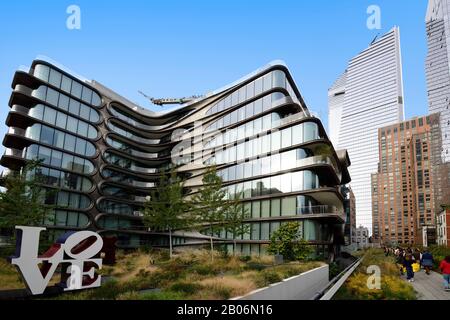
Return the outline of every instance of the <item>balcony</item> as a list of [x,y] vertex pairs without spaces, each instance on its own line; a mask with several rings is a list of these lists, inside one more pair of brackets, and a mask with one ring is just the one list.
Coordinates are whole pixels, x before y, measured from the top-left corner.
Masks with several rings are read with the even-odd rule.
[[318,205],[320,206],[315,206],[301,207],[297,208],[297,215],[311,215],[332,214],[341,214],[335,206],[323,205]]
[[25,132],[26,132],[24,129],[15,127],[9,127],[8,132],[8,134],[14,135],[25,136]]
[[23,158],[23,150],[16,149],[12,148],[6,148],[4,154],[4,156],[14,157]]

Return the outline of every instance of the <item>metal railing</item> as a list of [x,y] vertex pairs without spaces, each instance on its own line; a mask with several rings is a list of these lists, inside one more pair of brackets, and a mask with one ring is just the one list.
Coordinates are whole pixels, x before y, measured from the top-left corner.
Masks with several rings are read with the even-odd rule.
[[22,158],[23,156],[23,150],[16,149],[12,148],[6,148],[4,154],[6,156],[11,156],[18,157]]
[[320,214],[335,214],[339,213],[339,212],[335,206],[325,205],[321,205],[317,206],[297,207],[297,215]]
[[339,275],[332,279],[324,289],[316,293],[312,300],[331,300],[333,297],[346,281],[360,265],[364,258],[364,256],[354,262],[343,271]]

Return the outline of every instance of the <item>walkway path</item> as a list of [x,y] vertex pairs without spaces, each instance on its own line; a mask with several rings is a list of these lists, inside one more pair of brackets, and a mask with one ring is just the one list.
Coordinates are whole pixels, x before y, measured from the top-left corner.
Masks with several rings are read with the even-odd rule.
[[433,271],[429,276],[423,270],[415,274],[415,281],[411,283],[414,288],[418,293],[418,300],[450,300],[450,292],[444,291],[443,286],[443,280],[441,275]]

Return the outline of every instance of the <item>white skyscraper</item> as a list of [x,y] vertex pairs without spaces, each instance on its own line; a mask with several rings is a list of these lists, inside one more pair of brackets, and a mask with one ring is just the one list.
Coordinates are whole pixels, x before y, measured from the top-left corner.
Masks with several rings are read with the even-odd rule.
[[356,213],[357,225],[362,225],[372,230],[371,174],[377,172],[379,155],[378,136],[378,129],[404,120],[402,68],[399,28],[394,27],[391,31],[371,43],[369,47],[349,61],[347,70],[332,87],[329,91],[329,118],[330,135],[333,142],[337,141],[335,148],[348,150],[352,165],[350,172],[352,180],[351,184],[356,200]]
[[345,99],[345,93],[347,74],[347,70],[338,79],[328,91],[328,97],[329,115],[328,113],[329,121],[329,137],[333,144],[336,148],[339,144],[339,135],[341,124],[342,113],[344,105]]
[[430,0],[428,6],[426,18],[428,46],[428,53],[426,63],[426,69],[428,93],[428,104],[430,113],[440,113],[442,137],[442,160],[445,162],[450,162],[450,69],[450,0]]

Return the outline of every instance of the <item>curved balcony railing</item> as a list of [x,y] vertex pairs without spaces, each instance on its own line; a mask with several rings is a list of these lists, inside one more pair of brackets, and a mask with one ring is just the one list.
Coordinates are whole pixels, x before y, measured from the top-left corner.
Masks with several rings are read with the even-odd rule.
[[321,205],[317,206],[297,207],[297,215],[311,215],[330,214],[340,214],[342,213],[338,211],[337,207],[328,205]]
[[25,136],[25,132],[26,132],[24,129],[15,127],[9,127],[8,132],[8,134],[12,134],[16,135]]
[[131,149],[130,152],[131,150],[130,154],[137,157],[151,159],[156,159],[158,158],[158,154],[156,153],[147,153],[138,151]]
[[30,109],[20,105],[15,104],[15,105],[12,106],[11,111],[18,112],[24,114],[28,114],[30,110]]
[[108,124],[108,129],[113,133],[115,133],[125,138],[135,142],[141,143],[147,145],[156,145],[160,144],[160,139],[153,139],[141,137],[137,136],[130,132],[120,128],[114,124],[110,122]]
[[16,149],[12,148],[6,148],[4,154],[4,156],[11,156],[16,157],[23,158],[23,150]]
[[127,117],[127,116],[122,114],[116,110],[112,106],[110,109],[111,114],[119,119],[132,126],[136,128],[142,129],[145,130],[154,130],[152,131],[158,130],[162,130],[171,126],[173,123],[157,126],[147,125],[140,122]]
[[296,167],[306,167],[312,165],[323,164],[327,164],[332,166],[339,178],[341,175],[341,173],[337,165],[333,160],[332,158],[328,156],[324,156],[320,155],[321,156],[315,156],[299,160],[296,161]]

